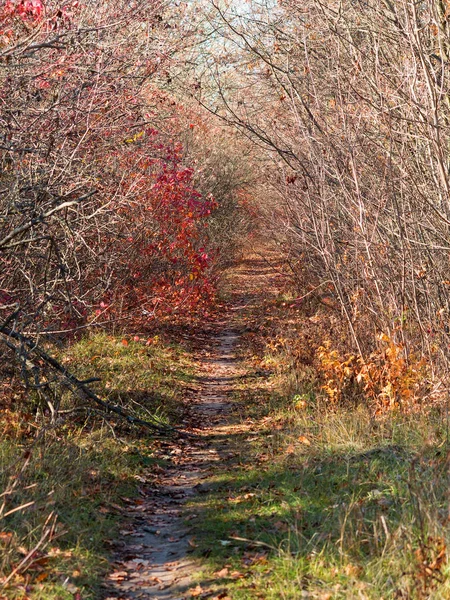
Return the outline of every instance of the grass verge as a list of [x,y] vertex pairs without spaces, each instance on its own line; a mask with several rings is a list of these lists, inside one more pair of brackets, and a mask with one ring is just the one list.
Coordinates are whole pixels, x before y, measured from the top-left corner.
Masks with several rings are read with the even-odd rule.
[[217,585],[226,585],[233,599],[290,599],[307,598],[332,599],[448,598],[450,594],[446,550],[448,538],[448,451],[447,434],[442,425],[442,415],[432,414],[407,418],[398,416],[385,422],[374,422],[369,411],[362,408],[356,411],[328,411],[305,410],[300,414],[284,415],[283,427],[276,431],[272,427],[241,440],[238,463],[224,470],[214,480],[210,495],[193,503],[192,510],[197,515],[198,553],[207,558]]
[[[2,411],[0,425],[0,597],[36,600],[88,600],[99,596],[100,576],[107,570],[109,542],[126,526],[126,511],[122,508],[129,498],[136,495],[140,474],[154,464],[153,454],[158,443],[143,429],[130,428],[127,424],[110,418],[104,419],[90,407],[85,407],[82,400],[63,397],[61,409],[62,418],[53,425],[46,424],[30,397],[28,406]],[[157,338],[144,342],[97,334],[86,338],[70,346],[59,358],[82,379],[94,375],[102,379],[95,389],[102,397],[129,410],[143,418],[176,425],[182,410],[183,389],[192,381],[192,366],[187,352],[180,347],[165,343]]]

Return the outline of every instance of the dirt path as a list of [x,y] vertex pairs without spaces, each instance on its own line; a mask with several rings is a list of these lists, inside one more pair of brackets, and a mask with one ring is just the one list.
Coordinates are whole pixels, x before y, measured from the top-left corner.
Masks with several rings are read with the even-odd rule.
[[222,323],[222,329],[211,337],[208,344],[209,350],[201,361],[199,377],[201,384],[200,391],[191,408],[191,419],[196,424],[194,431],[197,437],[176,447],[167,444],[168,457],[172,464],[162,471],[156,486],[144,485],[142,489],[143,499],[136,505],[130,507],[135,523],[134,531],[122,531],[126,539],[118,550],[114,572],[110,574],[108,584],[109,598],[132,599],[178,600],[190,595],[188,591],[193,585],[193,575],[200,567],[190,556],[195,544],[183,519],[183,504],[193,495],[207,492],[208,488],[204,482],[214,471],[215,462],[227,457],[227,442],[223,439],[231,426],[232,416],[229,396],[240,370],[234,351],[238,336],[237,332]]

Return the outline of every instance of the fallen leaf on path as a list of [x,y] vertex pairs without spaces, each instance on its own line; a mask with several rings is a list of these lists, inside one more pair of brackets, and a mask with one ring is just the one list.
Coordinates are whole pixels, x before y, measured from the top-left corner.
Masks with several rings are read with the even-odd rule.
[[147,547],[143,544],[134,544],[129,546],[129,550],[136,551],[134,552],[143,550],[144,547]]
[[222,569],[214,574],[216,577],[220,578],[224,578],[228,576],[229,574],[229,569],[225,567],[225,568]]
[[196,588],[192,588],[187,592],[189,593],[191,598],[194,597],[199,597],[204,591],[199,584],[198,586],[197,584]]
[[133,559],[131,560],[123,563],[123,567],[127,568],[128,569],[142,569],[143,567],[147,567],[151,565],[151,561],[146,559]]
[[307,437],[303,436],[299,436],[298,441],[299,441],[303,444],[309,446],[311,445],[311,442]]
[[136,582],[122,582],[120,585],[120,590],[123,591],[132,591],[136,590]]
[[129,574],[125,571],[117,571],[110,574],[109,574],[108,578],[113,580],[117,581],[125,579],[128,575]]

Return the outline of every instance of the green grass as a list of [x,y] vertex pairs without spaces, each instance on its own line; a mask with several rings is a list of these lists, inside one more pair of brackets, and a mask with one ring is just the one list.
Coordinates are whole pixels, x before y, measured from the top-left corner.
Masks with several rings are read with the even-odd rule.
[[181,405],[180,400],[183,387],[195,381],[192,363],[185,350],[175,344],[163,343],[156,335],[152,340],[149,346],[143,341],[135,341],[100,333],[86,338],[71,346],[64,354],[64,362],[76,365],[76,374],[81,379],[96,376],[102,381],[94,386],[104,399],[132,410],[134,414],[144,419],[150,417],[165,422],[178,421]]
[[[42,416],[34,418],[32,397],[23,412],[5,412],[0,417],[0,494],[6,492],[0,499],[0,584],[42,538],[48,528],[55,522],[52,539],[43,543],[0,593],[9,598],[28,598],[32,600],[72,600],[78,593],[83,600],[99,597],[101,577],[108,567],[109,541],[120,536],[119,530],[126,527],[127,518],[121,511],[124,498],[131,498],[137,494],[137,476],[154,464],[155,441],[144,428],[133,428],[114,418],[104,421],[97,412],[79,411],[65,413],[65,423],[42,430]],[[107,401],[120,405],[136,415],[176,425],[182,409],[184,387],[192,381],[192,364],[186,351],[179,347],[154,339],[151,345],[96,333],[75,343],[58,358],[81,379],[96,375],[103,380],[96,385],[96,391]],[[66,395],[61,405],[62,410],[80,409],[86,402]],[[31,446],[30,429],[41,434]],[[28,503],[32,504],[6,516],[7,512]]]
[[235,464],[226,466],[214,480],[211,494],[194,502],[191,509],[196,518],[198,554],[207,560],[209,574],[228,568],[228,578],[216,582],[217,588],[225,584],[232,599],[365,598],[369,599],[420,598],[449,598],[450,585],[446,580],[448,568],[438,556],[448,539],[448,450],[445,420],[438,412],[420,415],[398,416],[375,420],[366,408],[332,411],[312,406],[304,410],[287,409],[288,400],[271,421],[269,429],[259,432],[258,438],[243,436],[234,442],[239,453]]
[[[4,513],[29,502],[33,504],[0,520],[2,555],[0,563],[2,573],[6,576],[40,540],[46,529],[45,523],[52,512],[56,518],[56,528],[53,540],[39,548],[34,560],[30,560],[26,570],[21,569],[18,575],[12,579],[7,593],[12,597],[22,597],[26,588],[33,588],[30,597],[61,598],[73,598],[67,588],[74,586],[91,598],[97,584],[96,579],[106,566],[104,542],[116,533],[120,520],[117,512],[107,507],[120,501],[121,496],[134,495],[136,467],[130,457],[133,453],[132,448],[110,438],[110,433],[98,431],[87,433],[75,428],[60,428],[48,433],[43,441],[33,448],[28,463],[15,487],[18,475],[13,468],[10,480],[3,476],[1,483],[2,490],[8,491]],[[12,440],[1,441],[2,455],[11,454]]]

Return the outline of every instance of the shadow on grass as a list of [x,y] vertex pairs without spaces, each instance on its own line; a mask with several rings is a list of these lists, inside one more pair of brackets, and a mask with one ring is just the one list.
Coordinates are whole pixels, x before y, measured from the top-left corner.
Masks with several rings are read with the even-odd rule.
[[[9,491],[6,497],[6,511],[11,513],[1,520],[0,557],[1,575],[6,576],[23,560],[25,550],[36,547],[36,551],[11,582],[5,597],[22,597],[26,588],[27,597],[64,600],[73,598],[78,592],[85,599],[99,598],[100,577],[108,568],[109,542],[116,537],[126,521],[119,506],[124,498],[136,495],[136,473],[151,457],[145,457],[145,438],[138,449],[133,447],[133,440],[128,440],[129,446],[94,432],[90,438],[86,433],[70,441],[70,432],[59,431],[36,447],[30,456],[28,465],[20,475],[19,484],[11,488],[11,481],[0,479],[2,489]],[[52,538],[42,545],[38,542],[48,527],[48,520],[51,513],[56,517],[56,528]],[[14,512],[14,508],[30,504],[24,508]]]
[[[288,451],[280,456],[280,448],[274,448],[273,440],[265,444],[263,435],[256,449],[239,436],[227,442],[232,445],[240,445],[240,454],[233,464],[224,465],[222,471],[211,484],[209,496],[196,498],[190,506],[197,525],[197,554],[218,570],[229,564],[238,570],[247,569],[245,576],[232,584],[244,588],[253,577],[253,591],[235,598],[259,597],[255,590],[265,589],[275,577],[286,577],[286,591],[289,587],[289,578],[306,578],[301,589],[312,589],[308,577],[313,578],[319,588],[327,590],[333,581],[345,586],[345,580],[365,581],[374,588],[374,579],[381,578],[394,596],[404,584],[405,576],[413,580],[410,586],[412,597],[421,576],[417,553],[423,544],[445,534],[439,522],[440,515],[446,515],[448,490],[446,485],[448,462],[444,452],[436,446],[423,448],[420,452],[407,445],[388,443],[362,451],[351,449],[308,448],[298,453]],[[262,564],[249,567],[257,553],[264,553]],[[267,579],[254,582],[255,572],[259,569]],[[373,571],[383,562],[390,563],[385,572]],[[223,441],[217,436],[214,442],[219,450]],[[277,597],[277,591],[271,595],[266,589],[264,598]],[[351,597],[348,591],[331,597]],[[285,598],[300,598],[287,592]],[[255,456],[260,456],[260,462],[255,467]],[[380,588],[371,598],[381,594]]]

